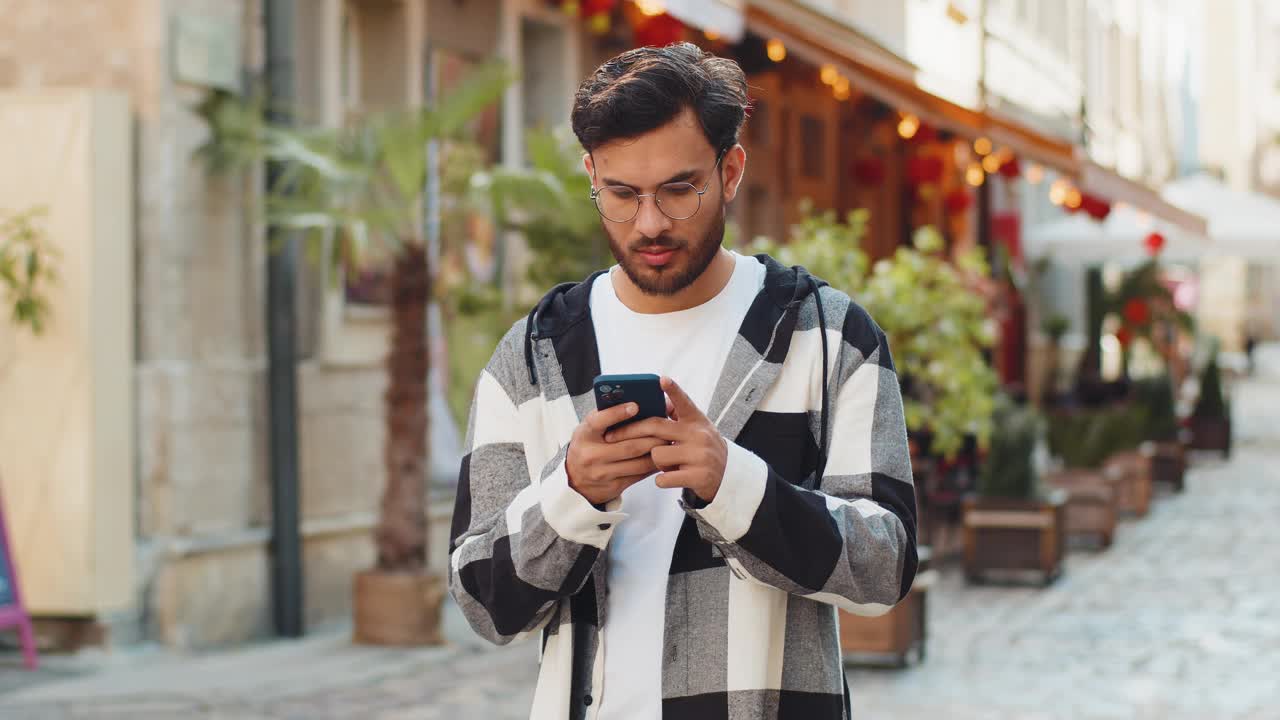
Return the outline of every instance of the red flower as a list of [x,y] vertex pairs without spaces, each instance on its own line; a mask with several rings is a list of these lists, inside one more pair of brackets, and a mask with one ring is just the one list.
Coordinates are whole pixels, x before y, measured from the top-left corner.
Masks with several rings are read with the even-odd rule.
[[1142,299],[1135,298],[1129,300],[1125,305],[1123,311],[1124,316],[1128,324],[1138,326],[1144,325],[1150,320],[1151,314],[1150,306]]
[[1005,178],[1011,180],[1018,178],[1021,172],[1020,163],[1016,157],[1012,157],[1000,165],[998,172]]
[[1163,235],[1157,232],[1152,232],[1146,236],[1144,243],[1150,255],[1155,256],[1160,253],[1165,244],[1165,239]]
[[1117,340],[1123,348],[1127,348],[1133,339],[1133,332],[1127,327],[1122,327],[1116,331],[1115,336]]

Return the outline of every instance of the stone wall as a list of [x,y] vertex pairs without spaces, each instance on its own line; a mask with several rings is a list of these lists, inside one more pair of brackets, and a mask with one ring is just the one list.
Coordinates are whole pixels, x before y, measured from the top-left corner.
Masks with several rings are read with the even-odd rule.
[[[138,583],[136,607],[106,621],[113,644],[149,638],[182,647],[215,647],[269,634],[271,610],[265,328],[265,247],[262,234],[247,206],[259,177],[210,177],[192,155],[208,134],[192,108],[205,96],[202,88],[176,82],[169,69],[171,20],[178,12],[229,18],[241,28],[243,66],[251,73],[262,64],[261,0],[0,0],[0,87],[105,87],[125,91],[132,100],[137,140],[136,183],[137,366],[132,380],[137,401],[137,475]],[[337,368],[310,360],[299,369],[300,440],[307,623],[322,624],[348,616],[351,574],[373,559],[369,531],[381,483],[381,368]],[[319,307],[300,298],[305,347],[310,347]]]

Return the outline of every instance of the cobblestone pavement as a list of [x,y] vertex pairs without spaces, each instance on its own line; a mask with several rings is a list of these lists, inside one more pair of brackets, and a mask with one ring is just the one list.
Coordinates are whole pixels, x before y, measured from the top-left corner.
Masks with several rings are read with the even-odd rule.
[[[1238,385],[1235,394],[1242,441],[1229,462],[1199,457],[1183,494],[1160,496],[1146,519],[1124,521],[1112,548],[1102,553],[1073,552],[1062,579],[1047,589],[966,586],[956,571],[947,569],[929,595],[930,635],[927,661],[907,670],[850,670],[857,717],[907,719],[1225,718],[1280,719],[1280,393],[1280,379]],[[178,661],[165,655],[78,677],[59,677],[0,695],[0,717],[7,719],[114,718],[136,720],[181,718],[270,719],[378,718],[387,720],[443,718],[518,719],[526,716],[536,669],[533,644],[495,649],[476,643],[453,611],[448,622],[452,648],[401,651],[353,647],[339,634]]]

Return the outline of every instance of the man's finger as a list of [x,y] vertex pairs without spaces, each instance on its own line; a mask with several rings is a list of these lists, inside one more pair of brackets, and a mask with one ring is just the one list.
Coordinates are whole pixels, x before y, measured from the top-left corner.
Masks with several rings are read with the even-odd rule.
[[634,415],[638,410],[638,404],[629,402],[601,410],[592,411],[586,418],[586,422],[597,437],[601,437],[608,428]]
[[661,469],[675,470],[684,465],[692,464],[697,458],[698,449],[678,444],[676,445],[665,445],[653,448],[650,455],[655,465]]
[[702,413],[679,385],[671,377],[663,376],[661,380],[661,386],[668,396],[673,406],[675,412],[682,420],[686,421],[701,417]]
[[671,442],[678,441],[681,437],[680,430],[674,421],[664,418],[647,418],[607,433],[606,442],[614,443],[644,437],[654,437]]
[[660,472],[655,478],[655,483],[659,488],[691,487],[695,480],[693,472],[682,470]]
[[635,475],[645,477],[658,471],[657,467],[651,458],[647,457],[606,464],[598,468],[604,477],[620,478]]
[[656,447],[668,445],[666,441],[651,437],[641,437],[628,440],[610,442],[604,445],[600,452],[601,459],[606,462],[614,462],[645,457]]

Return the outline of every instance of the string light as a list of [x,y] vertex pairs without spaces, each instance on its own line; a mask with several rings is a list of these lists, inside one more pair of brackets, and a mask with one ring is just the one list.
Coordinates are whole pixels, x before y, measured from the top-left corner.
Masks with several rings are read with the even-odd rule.
[[1052,183],[1049,194],[1049,198],[1052,203],[1057,206],[1061,206],[1066,202],[1068,191],[1070,188],[1068,183],[1063,179],[1058,179]]
[[1066,206],[1073,210],[1079,209],[1083,202],[1083,196],[1080,190],[1073,187],[1067,191],[1065,202]]
[[966,170],[965,179],[968,184],[974,187],[978,187],[984,184],[986,174],[980,164],[975,162],[970,164]]
[[834,65],[826,64],[820,68],[820,78],[823,83],[830,86],[834,86],[840,77],[838,72]]
[[721,37],[720,33],[713,30],[705,30],[704,33],[704,37],[709,41],[714,42],[718,41]]
[[781,40],[775,38],[768,41],[766,45],[766,50],[768,58],[776,63],[782,62],[786,58],[787,52],[785,46]]
[[836,84],[833,90],[833,94],[836,100],[841,101],[848,100],[851,96],[851,88],[847,79],[841,78]]
[[920,126],[920,121],[918,117],[912,114],[905,114],[901,119],[898,125],[898,134],[904,139],[908,140],[914,137],[918,131]]
[[986,173],[991,174],[998,172],[1002,163],[999,157],[994,153],[983,158],[981,162],[982,168]]
[[637,0],[637,6],[641,13],[646,16],[652,17],[664,14],[666,10],[664,3],[660,0]]
[[1043,181],[1044,177],[1044,171],[1042,167],[1036,164],[1032,164],[1027,167],[1025,174],[1025,177],[1028,182],[1033,185],[1037,185]]
[[991,140],[985,137],[979,137],[974,142],[973,146],[976,153],[983,156],[989,155],[992,151],[993,147]]

